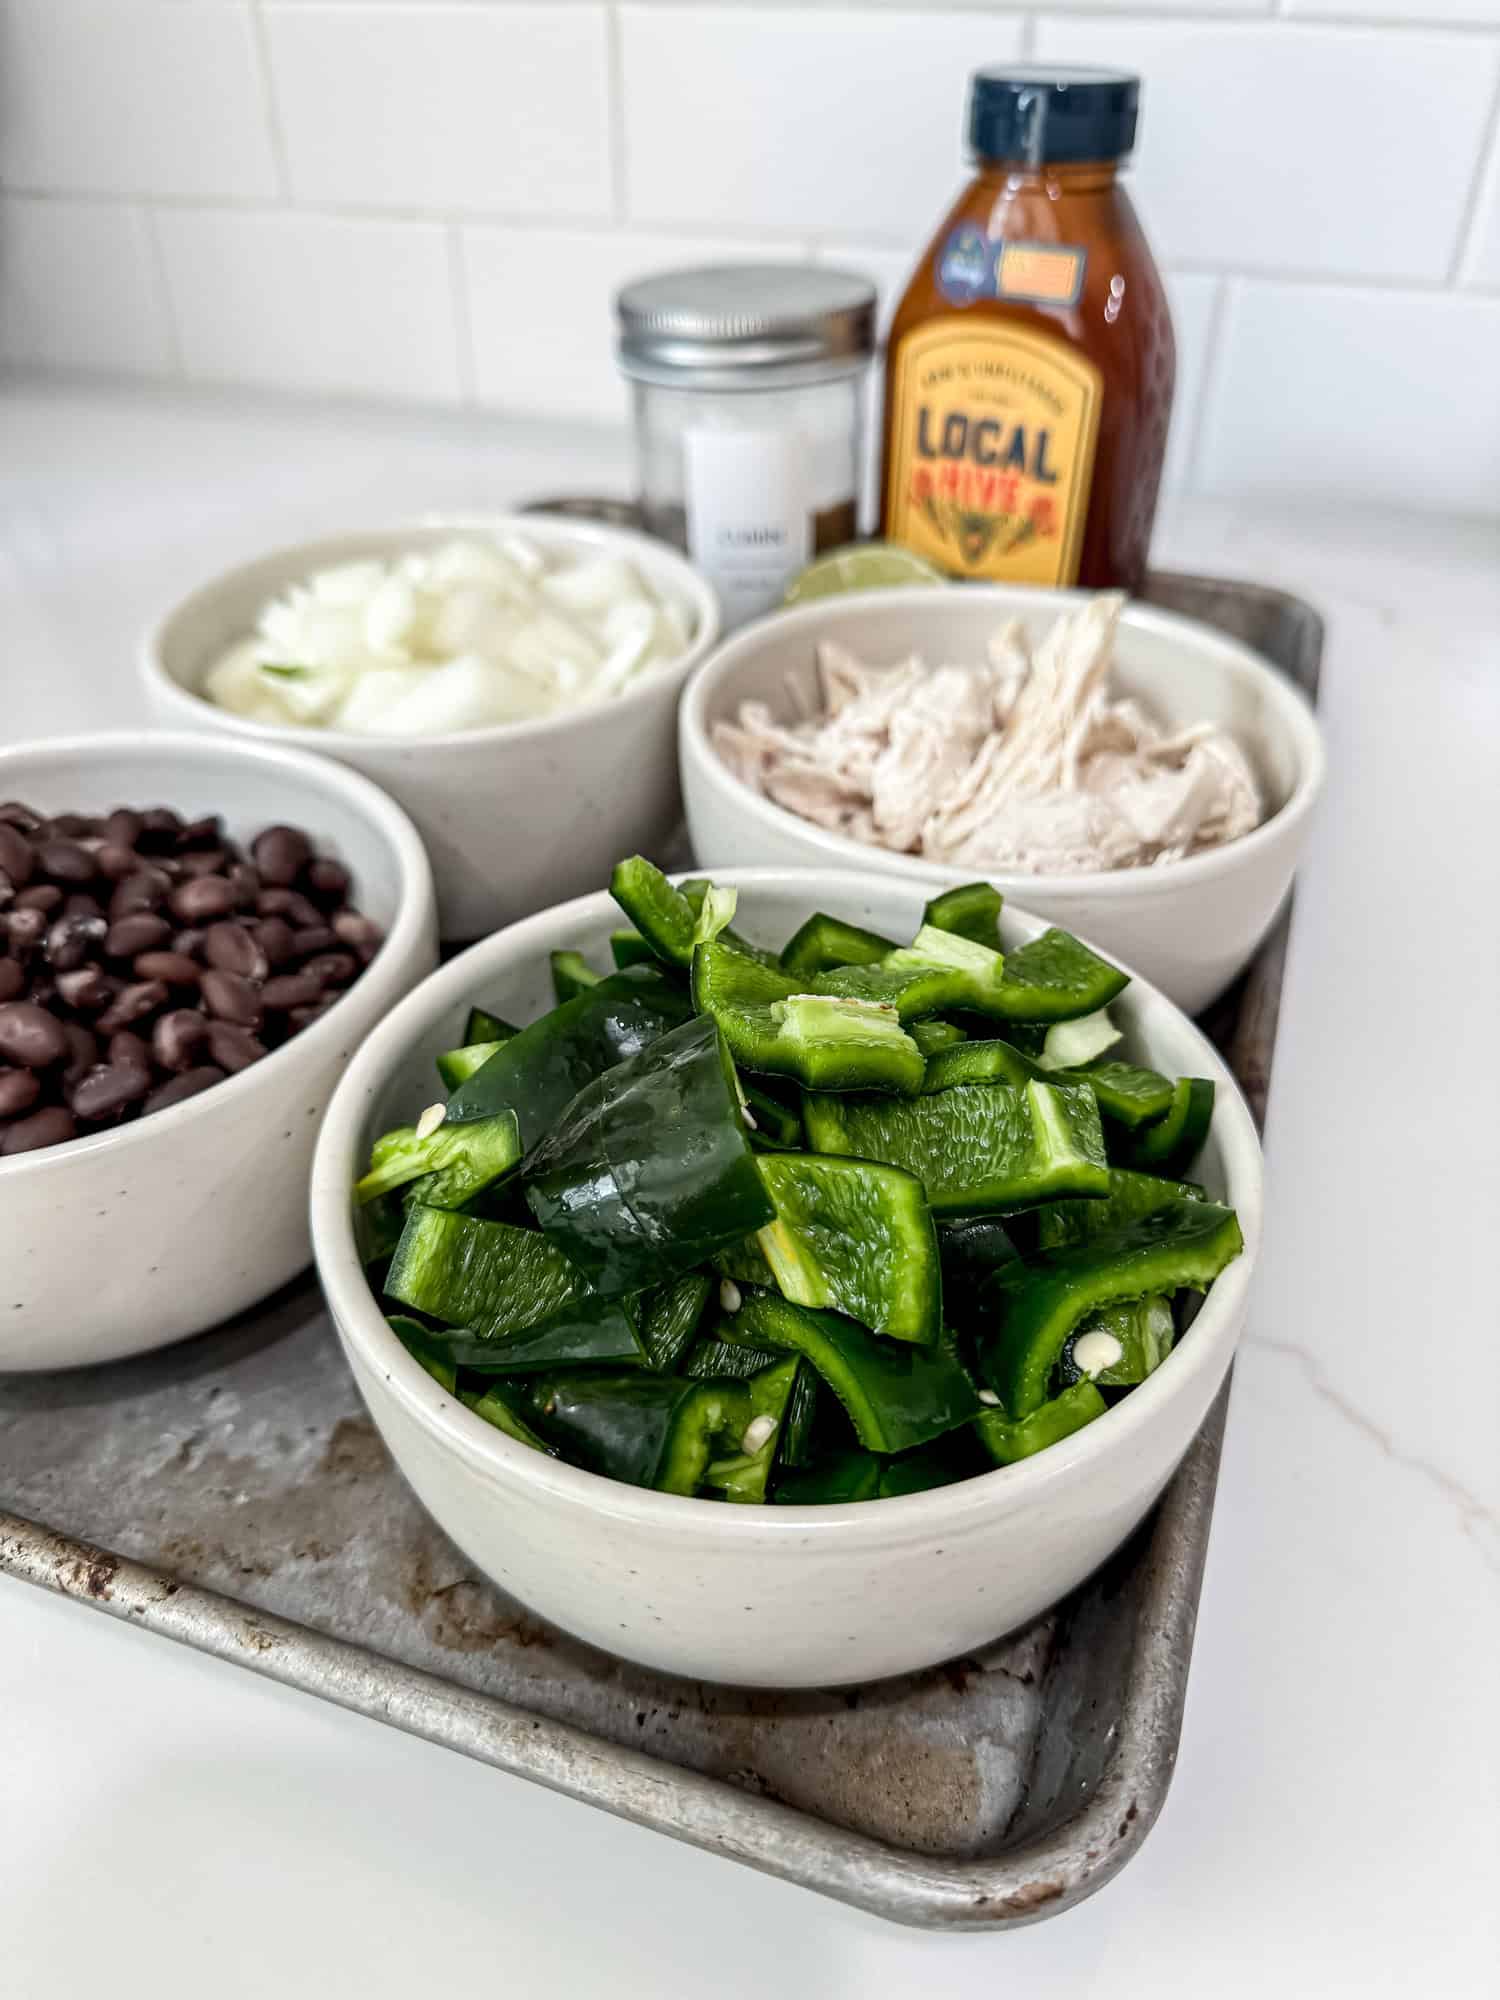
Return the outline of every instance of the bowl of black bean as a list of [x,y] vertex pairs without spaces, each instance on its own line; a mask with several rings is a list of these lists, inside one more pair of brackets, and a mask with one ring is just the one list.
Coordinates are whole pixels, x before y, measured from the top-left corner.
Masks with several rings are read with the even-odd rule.
[[337,1079],[364,1035],[437,963],[433,879],[422,843],[402,809],[361,775],[314,754],[216,737],[155,733],[58,739],[0,750],[0,1370],[65,1368],[145,1352],[216,1324],[277,1289],[310,1261],[306,1186],[316,1129]]

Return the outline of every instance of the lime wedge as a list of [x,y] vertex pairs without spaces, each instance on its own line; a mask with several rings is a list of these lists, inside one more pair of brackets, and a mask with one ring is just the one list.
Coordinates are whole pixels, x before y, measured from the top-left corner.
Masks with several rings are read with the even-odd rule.
[[849,592],[874,590],[912,584],[939,585],[947,579],[929,563],[897,543],[874,541],[848,545],[816,558],[789,582],[783,599],[787,606]]

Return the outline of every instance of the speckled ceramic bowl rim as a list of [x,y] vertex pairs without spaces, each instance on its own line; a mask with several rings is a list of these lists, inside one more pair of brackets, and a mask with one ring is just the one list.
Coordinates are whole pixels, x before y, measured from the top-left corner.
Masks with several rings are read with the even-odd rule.
[[[1304,693],[1259,654],[1228,635],[1179,614],[1132,600],[1125,613],[1132,629],[1188,641],[1245,679],[1259,681],[1294,750],[1298,776],[1286,801],[1248,835],[1202,853],[1142,868],[1049,875],[997,869],[971,869],[1020,898],[1031,888],[1051,899],[1108,895],[1126,899],[1223,877],[1253,859],[1263,848],[1295,831],[1312,811],[1324,783],[1326,764],[1321,728]],[[737,629],[712,652],[686,690],[679,714],[679,746],[684,765],[691,756],[732,799],[773,831],[802,838],[828,867],[851,869],[873,862],[885,874],[927,884],[954,880],[966,867],[875,847],[818,826],[752,789],[725,762],[709,736],[708,713],[719,690],[772,633],[804,632],[837,639],[838,605],[875,596],[895,610],[915,610],[933,603],[932,586],[900,586],[888,590],[835,596],[774,613]],[[1017,612],[1013,597],[980,584],[953,586],[988,631]],[[1097,593],[1075,590],[1046,590],[1036,596],[1061,608],[1090,601]]]
[[[299,749],[237,742],[212,732],[153,731],[143,735],[103,734],[40,739],[0,749],[0,796],[23,796],[25,766],[41,757],[75,759],[81,770],[107,767],[135,750],[154,757],[237,761],[302,778],[355,809],[386,844],[397,864],[398,889],[395,915],[382,946],[360,979],[379,967],[383,955],[403,956],[433,919],[434,891],[426,850],[406,813],[376,784],[346,766]],[[68,1164],[168,1141],[194,1121],[213,1117],[233,1096],[235,1102],[259,1088],[292,1049],[314,1055],[347,1030],[348,1015],[338,1018],[342,1000],[282,1048],[269,1052],[262,1060],[180,1104],[108,1130],[0,1160],[0,1185],[31,1172],[63,1170]],[[358,980],[343,997],[353,1000],[359,993]]]
[[664,687],[678,686],[701,664],[721,634],[721,611],[717,595],[708,580],[670,545],[622,527],[544,514],[441,513],[278,546],[216,573],[175,604],[147,629],[140,642],[138,660],[142,679],[198,725],[257,740],[346,755],[398,748],[402,739],[305,725],[256,722],[221,708],[178,679],[167,666],[178,622],[258,570],[283,567],[300,580],[325,567],[364,559],[393,560],[392,542],[414,537],[413,546],[432,545],[435,537],[489,536],[511,533],[554,547],[572,546],[629,556],[650,576],[654,571],[691,606],[697,623],[682,657],[653,667],[608,701],[565,710],[551,716],[421,737],[424,753],[455,747],[532,743],[564,735],[590,720],[626,711]]
[[[708,1531],[720,1539],[879,1536],[882,1522],[920,1533],[923,1523],[959,1525],[992,1507],[1003,1489],[1007,1502],[1041,1498],[1107,1454],[1126,1452],[1161,1403],[1186,1387],[1189,1375],[1228,1367],[1255,1264],[1262,1221],[1261,1150],[1252,1116],[1229,1070],[1205,1036],[1151,984],[1132,975],[1137,990],[1177,1017],[1196,1045],[1196,1073],[1216,1081],[1214,1132],[1224,1150],[1228,1201],[1238,1210],[1245,1250],[1212,1285],[1188,1333],[1144,1383],[1090,1426],[1029,1459],[927,1492],[844,1505],[738,1507],[635,1488],[537,1453],[476,1418],[435,1382],[392,1333],[365,1278],[354,1240],[348,1168],[370,1103],[426,1020],[471,1005],[499,963],[525,962],[617,908],[605,891],[533,915],[468,948],[417,986],[368,1037],[339,1081],[319,1131],[311,1178],[311,1233],[318,1272],[342,1338],[392,1387],[406,1415],[490,1483],[521,1482],[564,1503],[584,1504],[600,1515],[659,1529],[669,1538]],[[858,898],[891,891],[892,878],[822,870],[751,868],[717,871],[715,880],[744,888],[793,889],[812,911],[843,895]],[[1044,929],[1045,921],[1018,909],[1007,913]]]

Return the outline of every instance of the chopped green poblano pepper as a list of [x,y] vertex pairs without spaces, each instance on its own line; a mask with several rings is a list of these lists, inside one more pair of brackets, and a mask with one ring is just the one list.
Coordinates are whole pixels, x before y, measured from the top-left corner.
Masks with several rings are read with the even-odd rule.
[[941,1284],[936,1231],[920,1182],[898,1167],[868,1159],[838,1159],[794,1152],[761,1156],[760,1173],[776,1210],[756,1238],[783,1296],[802,1306],[829,1307],[894,1340],[924,1344],[936,1341],[941,1325]]
[[527,1420],[527,1403],[524,1389],[496,1383],[482,1392],[462,1392],[460,1399],[474,1414],[517,1442],[549,1456],[557,1456],[556,1448],[540,1437]]
[[739,1311],[717,1323],[716,1335],[729,1342],[793,1350],[803,1354],[846,1410],[859,1442],[869,1450],[892,1454],[922,1445],[972,1419],[982,1407],[962,1367],[943,1343],[922,1347],[883,1340],[841,1315],[797,1306],[771,1292],[746,1292]]
[[394,1192],[355,1206],[353,1220],[356,1247],[361,1263],[366,1266],[382,1262],[392,1255],[404,1227],[405,1213],[400,1192]]
[[1021,1086],[979,1083],[956,1086],[900,1104],[850,1096],[809,1095],[804,1101],[804,1124],[811,1144],[821,1152],[890,1162],[920,1179],[935,1214],[966,1214],[1014,1211],[1070,1195],[1105,1195],[1110,1187],[1102,1134],[1093,1093],[1084,1087],[1032,1081]]
[[678,1414],[697,1390],[693,1381],[646,1372],[569,1371],[537,1377],[529,1389],[531,1420],[573,1462],[609,1478],[644,1487],[655,1485]]
[[839,967],[875,964],[896,948],[894,941],[820,911],[808,918],[788,942],[780,955],[781,966],[788,974],[805,983],[816,975]]
[[997,952],[1001,949],[999,920],[1003,906],[1003,895],[989,883],[980,881],[950,889],[927,903],[923,915],[923,925],[951,932]]
[[465,1046],[483,1043],[501,1043],[512,1038],[521,1031],[503,1018],[479,1007],[471,1007],[468,1015],[462,1040]]
[[664,963],[683,970],[690,968],[695,945],[711,940],[730,924],[737,904],[737,890],[705,882],[675,887],[660,869],[636,855],[616,865],[610,885],[612,895],[656,957]]
[[759,1148],[782,1150],[799,1149],[803,1142],[800,1109],[787,1104],[754,1081],[741,1078],[742,1113],[753,1143]]
[[890,1498],[930,1490],[953,1483],[985,1468],[982,1461],[975,1465],[970,1426],[946,1435],[934,1444],[887,1459],[882,1463],[877,1498]]
[[719,1277],[738,1282],[770,1287],[775,1284],[775,1279],[758,1237],[750,1237],[737,1244],[729,1246],[715,1254],[711,1264]]
[[993,1331],[980,1335],[980,1361],[986,1378],[1011,1419],[1026,1417],[1046,1400],[1048,1385],[1069,1335],[1086,1316],[1103,1308],[1189,1287],[1203,1290],[1244,1247],[1234,1212],[1209,1202],[1175,1202],[1112,1235],[1042,1252],[1017,1264],[999,1268],[983,1289],[994,1315]]
[[1116,997],[1129,981],[1127,974],[1096,955],[1070,934],[1054,927],[1006,957],[1003,981],[993,1005],[984,1010],[1018,1022],[1052,1022],[1076,1018],[1094,1012]]
[[649,1366],[660,1373],[674,1372],[692,1344],[716,1281],[703,1272],[691,1271],[659,1288],[644,1302],[640,1331]]
[[418,1205],[411,1208],[386,1281],[386,1294],[459,1330],[445,1343],[462,1365],[483,1365],[477,1358],[530,1329],[562,1332],[573,1326],[612,1329],[620,1340],[628,1333],[639,1357],[632,1318],[622,1306],[598,1299],[561,1250],[538,1232]]
[[450,1394],[455,1393],[457,1371],[455,1363],[422,1323],[406,1315],[387,1314],[387,1323],[410,1354],[437,1383]]
[[590,967],[580,952],[573,950],[551,952],[550,967],[556,1001],[561,1004],[602,983],[603,976]]
[[776,1504],[822,1506],[874,1500],[878,1498],[883,1460],[874,1453],[861,1449],[826,1454],[814,1465],[784,1469],[778,1473],[772,1498]]
[[444,1342],[457,1365],[472,1372],[513,1376],[545,1369],[579,1365],[642,1366],[647,1358],[634,1320],[640,1304],[635,1300],[602,1300],[586,1297],[562,1308],[540,1324],[496,1341],[476,1338],[464,1327],[444,1332]]
[[1093,1089],[1102,1114],[1106,1119],[1133,1130],[1164,1117],[1173,1106],[1175,1086],[1171,1080],[1147,1068],[1119,1060],[1093,1061],[1078,1069],[1067,1073],[1071,1080],[1087,1082]]
[[454,1092],[447,1105],[446,1122],[451,1125],[513,1109],[519,1122],[522,1144],[527,1151],[550,1131],[579,1090],[599,1073],[638,1054],[660,1036],[692,1017],[692,1004],[682,989],[653,966],[635,966],[613,975],[524,1028]]
[[455,1090],[479,1069],[496,1051],[501,1044],[495,1040],[461,1046],[438,1055],[436,1065],[441,1081],[449,1091]]
[[698,1380],[713,1378],[747,1379],[781,1359],[777,1350],[721,1340],[715,1333],[698,1339],[678,1372],[691,1379]]
[[1211,1079],[1180,1078],[1174,1087],[1171,1105],[1164,1116],[1135,1130],[1120,1150],[1121,1164],[1159,1174],[1181,1174],[1192,1165],[1209,1133],[1216,1089]]
[[746,1406],[743,1423],[721,1442],[719,1452],[703,1467],[702,1483],[719,1492],[731,1503],[759,1504],[765,1501],[769,1475],[779,1456],[789,1405],[802,1362],[794,1355],[749,1377],[740,1393]]
[[419,1127],[403,1128],[399,1145],[380,1147],[378,1162],[355,1186],[355,1199],[363,1205],[410,1182],[420,1182],[417,1199],[435,1208],[457,1208],[510,1171],[522,1157],[518,1124],[513,1111],[463,1125],[450,1125],[445,1119],[423,1136]]
[[656,956],[646,939],[635,928],[612,930],[609,941],[612,959],[617,971],[631,965],[656,962]]
[[910,945],[889,953],[882,966],[889,971],[941,970],[948,974],[952,983],[951,998],[946,1004],[985,1013],[995,1011],[1004,988],[1006,961],[997,948],[974,940],[971,936],[924,922]]
[[954,1023],[936,1018],[924,1018],[910,1024],[907,1031],[925,1058],[930,1061],[931,1057],[943,1050],[966,1041],[965,1031]]
[[795,979],[746,956],[722,938],[698,948],[693,960],[693,996],[696,1007],[716,1020],[737,1063],[750,1071],[789,1076],[812,1088],[884,1090],[911,1094],[920,1088],[924,1067],[920,1051],[902,1028],[895,1009],[859,1000],[799,992]]
[[783,1426],[778,1455],[778,1464],[783,1467],[799,1467],[812,1463],[816,1453],[816,1430],[819,1395],[819,1377],[805,1357],[799,1357],[798,1367]]
[[1105,1413],[1107,1406],[1101,1393],[1092,1380],[1081,1380],[1018,1420],[1010,1420],[1000,1410],[988,1409],[980,1416],[974,1429],[996,1463],[1012,1464],[1062,1440]]
[[996,1039],[974,1039],[960,1041],[928,1054],[923,1085],[923,1095],[945,1091],[963,1084],[993,1082],[1022,1086],[1033,1080],[1056,1082],[1038,1064],[1008,1041]]
[[1053,1248],[1115,1233],[1179,1200],[1203,1200],[1203,1189],[1194,1184],[1112,1167],[1109,1174],[1109,1191],[1106,1199],[1067,1201],[1046,1206],[1037,1211],[1038,1244],[1042,1249]]
[[1121,1031],[1115,1027],[1106,1008],[1100,1008],[1089,1014],[1052,1024],[1047,1030],[1038,1062],[1041,1068],[1048,1071],[1069,1070],[1095,1062],[1122,1039]]
[[659,1284],[703,1262],[771,1219],[772,1211],[743,1122],[732,1064],[713,1020],[700,1017],[663,1036],[638,1056],[607,1071],[581,1091],[550,1134],[530,1154],[524,1176],[525,1197],[537,1222],[601,1296],[616,1296]]
[[1156,1369],[1174,1344],[1175,1327],[1169,1298],[1153,1294],[1140,1300],[1106,1308],[1085,1318],[1063,1344],[1055,1376],[1059,1388],[1087,1379],[1109,1387],[1135,1387]]

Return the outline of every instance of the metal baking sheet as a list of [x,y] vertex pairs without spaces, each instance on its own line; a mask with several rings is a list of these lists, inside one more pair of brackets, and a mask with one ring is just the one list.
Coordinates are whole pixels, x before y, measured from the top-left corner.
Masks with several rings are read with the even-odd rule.
[[[932,1672],[838,1693],[775,1694],[672,1681],[598,1653],[550,1627],[482,1580],[419,1508],[365,1415],[310,1274],[246,1316],[153,1357],[56,1377],[0,1377],[0,1569],[644,1824],[901,1922],[943,1929],[1000,1928],[1057,1914],[1099,1888],[1137,1849],[1163,1803],[1174,1763],[1216,1481],[1227,1387],[1154,1516],[1096,1578],[1027,1629]],[[1275,591],[1193,577],[1157,575],[1148,597],[1234,632],[1315,692],[1322,626],[1312,609]],[[1207,1021],[1260,1117],[1267,1089],[1286,936],[1285,916],[1252,968]]]

